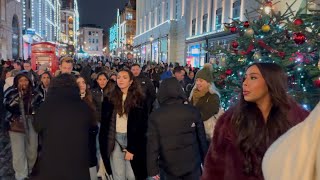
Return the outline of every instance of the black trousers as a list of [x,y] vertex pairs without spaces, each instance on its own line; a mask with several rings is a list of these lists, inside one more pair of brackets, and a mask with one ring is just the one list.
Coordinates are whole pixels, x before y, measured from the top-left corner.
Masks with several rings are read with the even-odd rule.
[[198,170],[196,170],[185,175],[177,177],[178,176],[174,176],[163,171],[161,173],[161,180],[200,180],[201,173],[200,169]]

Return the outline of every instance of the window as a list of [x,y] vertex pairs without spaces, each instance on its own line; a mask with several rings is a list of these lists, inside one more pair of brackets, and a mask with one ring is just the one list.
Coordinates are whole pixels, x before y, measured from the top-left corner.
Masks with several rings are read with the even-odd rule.
[[196,31],[196,19],[193,19],[192,22],[192,36],[194,36]]
[[126,20],[132,20],[133,18],[133,17],[132,13],[128,12],[130,13],[127,13],[126,18]]
[[99,42],[97,38],[96,41],[97,44]]
[[239,1],[235,1],[233,4],[233,19],[240,19],[240,12],[241,0],[237,0]]
[[154,26],[154,25],[155,19],[154,21],[155,17],[155,11],[151,11],[151,28],[155,27]]
[[180,8],[180,1],[182,0],[176,0],[175,9],[175,19],[178,19],[179,17],[180,11],[179,6]]
[[89,30],[88,35],[91,36],[92,34],[91,30],[90,32]]
[[96,47],[96,51],[100,50],[99,49],[97,45]]
[[89,43],[91,43],[91,38],[89,38]]
[[160,24],[161,24],[161,4],[158,5],[157,13],[158,19],[157,23]]
[[208,14],[204,14],[206,15],[203,15],[203,21],[202,32],[205,33],[207,32],[207,26]]
[[221,29],[222,17],[222,8],[220,8],[216,10],[216,23],[215,28],[216,26],[216,30],[220,30]]
[[167,0],[166,5],[166,9],[165,7],[166,13],[166,20],[169,20],[169,15],[170,11],[169,7],[169,3]]

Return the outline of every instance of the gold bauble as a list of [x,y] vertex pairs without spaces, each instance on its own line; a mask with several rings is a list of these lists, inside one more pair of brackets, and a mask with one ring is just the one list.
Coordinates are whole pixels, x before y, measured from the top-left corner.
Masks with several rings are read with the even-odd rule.
[[248,36],[252,36],[254,34],[254,30],[252,28],[248,28],[245,30],[245,34]]
[[265,33],[270,31],[270,29],[271,29],[269,25],[265,24],[266,25],[263,25],[261,29],[262,29],[263,33],[264,31]]

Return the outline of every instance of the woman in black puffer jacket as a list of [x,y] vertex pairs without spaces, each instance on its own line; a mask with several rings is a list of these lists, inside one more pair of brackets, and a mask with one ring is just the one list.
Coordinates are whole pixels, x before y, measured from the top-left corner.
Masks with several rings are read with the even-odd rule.
[[106,72],[101,72],[97,74],[97,77],[94,83],[93,88],[91,91],[93,99],[94,106],[96,107],[96,113],[97,119],[100,123],[101,119],[101,112],[102,100],[103,102],[105,88],[108,82],[109,81],[108,76]]

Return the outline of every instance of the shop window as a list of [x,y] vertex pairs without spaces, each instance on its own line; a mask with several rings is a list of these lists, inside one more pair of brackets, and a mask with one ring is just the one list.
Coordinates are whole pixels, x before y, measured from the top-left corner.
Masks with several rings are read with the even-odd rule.
[[216,30],[220,30],[221,29],[222,21],[222,8],[220,8],[216,10]]
[[240,12],[241,0],[237,0],[239,1],[235,1],[233,4],[233,19],[240,19]]
[[203,26],[202,32],[205,33],[207,32],[207,26],[208,14],[204,14],[206,15],[203,15],[203,25],[202,28]]
[[194,36],[196,31],[196,18],[192,20],[192,36]]

